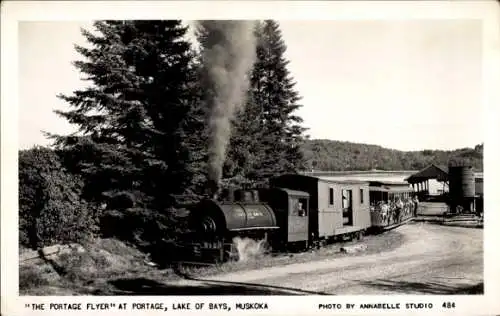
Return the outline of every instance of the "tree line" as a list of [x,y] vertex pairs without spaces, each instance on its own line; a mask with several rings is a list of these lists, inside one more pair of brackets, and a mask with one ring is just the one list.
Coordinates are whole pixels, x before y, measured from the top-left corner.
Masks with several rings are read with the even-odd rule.
[[449,151],[439,150],[403,151],[385,148],[377,145],[373,145],[338,141],[319,139],[314,140],[306,140],[302,146],[304,157],[308,170],[314,169],[324,171],[337,171],[358,170],[363,171],[376,169],[379,170],[420,170],[431,164],[446,166],[452,163],[458,163],[470,165],[477,171],[483,171],[483,144],[479,144],[472,148],[463,148]]
[[[159,20],[155,21],[96,21],[93,30],[82,30],[88,46],[74,46],[82,58],[73,64],[89,83],[87,87],[59,97],[69,105],[68,110],[55,112],[77,128],[77,132],[69,135],[46,134],[54,142],[51,148],[36,148],[19,152],[20,208],[20,243],[26,246],[37,247],[58,242],[78,241],[97,235],[116,236],[138,244],[150,244],[161,238],[173,239],[182,227],[179,223],[185,204],[198,201],[203,196],[206,183],[208,102],[203,77],[203,64],[199,50],[187,37],[188,27],[178,20]],[[302,149],[305,129],[301,126],[302,120],[295,113],[300,107],[300,99],[284,55],[286,48],[278,23],[271,20],[255,22],[256,60],[249,75],[250,87],[246,93],[245,106],[231,123],[232,129],[227,155],[223,168],[223,185],[265,185],[269,176],[303,169],[305,165]],[[198,42],[202,42],[207,32],[198,24],[195,31]]]

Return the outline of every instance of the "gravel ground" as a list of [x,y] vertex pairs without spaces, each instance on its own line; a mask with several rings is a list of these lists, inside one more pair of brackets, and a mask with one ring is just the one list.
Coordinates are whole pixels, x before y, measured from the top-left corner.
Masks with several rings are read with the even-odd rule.
[[483,230],[457,227],[440,226],[424,223],[413,223],[395,229],[404,236],[406,242],[403,246],[387,252],[329,259],[305,263],[299,263],[242,272],[226,273],[204,278],[203,280],[183,280],[177,285],[197,287],[207,287],[215,285],[245,284],[251,293],[255,294],[256,288],[263,290],[271,288],[279,290],[281,295],[286,292],[308,294],[312,293],[345,295],[366,294],[478,294],[483,292]]

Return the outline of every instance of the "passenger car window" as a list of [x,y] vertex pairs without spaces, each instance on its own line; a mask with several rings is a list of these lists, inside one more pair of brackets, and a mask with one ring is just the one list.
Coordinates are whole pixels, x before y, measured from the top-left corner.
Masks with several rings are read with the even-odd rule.
[[364,190],[362,189],[360,189],[360,203],[363,204],[364,202]]
[[334,190],[333,188],[329,188],[329,205],[334,205]]

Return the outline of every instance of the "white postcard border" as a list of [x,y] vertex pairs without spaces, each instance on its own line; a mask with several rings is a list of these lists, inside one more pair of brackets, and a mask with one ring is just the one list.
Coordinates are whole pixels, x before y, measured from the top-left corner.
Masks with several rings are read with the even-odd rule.
[[[491,314],[500,312],[500,281],[499,256],[495,251],[498,247],[500,220],[500,197],[497,182],[500,178],[499,167],[499,96],[499,22],[498,5],[493,1],[470,1],[450,2],[430,1],[343,2],[261,1],[104,1],[100,2],[86,1],[35,1],[31,2],[17,1],[2,2],[1,49],[1,159],[1,242],[2,312],[8,315],[48,314],[25,309],[25,304],[59,302],[83,303],[112,302],[170,302],[226,302],[232,304],[236,302],[267,302],[271,309],[260,311],[251,310],[246,313],[281,314],[340,313],[372,314],[379,313],[412,313],[407,310],[318,310],[318,303],[352,303],[371,302],[390,303],[431,302],[435,307],[446,301],[455,302],[458,308],[452,309],[435,308],[428,313]],[[484,153],[484,176],[485,208],[492,211],[485,212],[484,246],[485,295],[469,296],[423,296],[419,295],[387,296],[317,296],[283,297],[277,296],[255,297],[206,296],[192,297],[18,297],[18,276],[17,192],[18,90],[17,25],[19,21],[81,21],[103,19],[161,19],[175,18],[187,20],[206,19],[249,19],[262,18],[307,20],[316,19],[331,20],[396,19],[479,19],[483,21],[483,70],[484,86],[483,103],[485,144]],[[187,313],[200,313],[195,310]],[[422,308],[419,313],[427,311]]]

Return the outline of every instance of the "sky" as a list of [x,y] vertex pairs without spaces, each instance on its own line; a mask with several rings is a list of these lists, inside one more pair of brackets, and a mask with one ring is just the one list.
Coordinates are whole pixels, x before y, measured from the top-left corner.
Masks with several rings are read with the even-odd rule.
[[[379,145],[399,150],[448,149],[471,147],[484,142],[483,131],[480,127],[483,118],[482,93],[482,25],[480,20],[381,20],[279,21],[287,49],[285,57],[290,61],[289,70],[297,83],[296,88],[302,98],[302,108],[296,113],[303,118],[310,137]],[[68,105],[55,96],[60,93],[68,94],[85,86],[71,62],[81,58],[73,49],[74,44],[87,45],[80,32],[81,27],[92,30],[92,22],[57,21],[40,22],[19,22],[19,145],[22,149],[37,145],[50,144],[41,131],[67,134],[74,128],[54,113],[54,109],[68,110]]]

